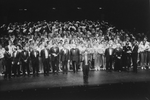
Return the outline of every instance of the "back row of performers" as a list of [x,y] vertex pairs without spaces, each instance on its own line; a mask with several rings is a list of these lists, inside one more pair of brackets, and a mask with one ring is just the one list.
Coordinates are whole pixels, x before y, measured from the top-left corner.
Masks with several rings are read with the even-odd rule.
[[106,69],[106,71],[110,71],[114,70],[117,71],[121,71],[125,70],[128,71],[132,64],[133,68],[133,72],[137,72],[137,64],[139,57],[142,64],[141,67],[145,66],[145,52],[146,52],[150,51],[150,47],[148,42],[143,42],[139,44],[135,39],[135,41],[131,43],[127,41],[123,47],[119,44],[115,44],[115,46],[114,47],[113,42],[111,39],[108,44],[103,45],[99,44],[94,47],[91,48],[85,45],[80,46],[80,47],[74,44],[72,44],[70,48],[69,44],[65,44],[60,47],[59,46],[55,44],[50,48],[49,47],[49,46],[45,44],[41,50],[35,47],[31,48],[30,49],[25,46],[20,51],[20,46],[18,45],[12,49],[13,48],[9,45],[5,48],[4,57],[5,74],[4,77],[7,78],[5,77],[11,78],[13,72],[14,76],[20,76],[20,72],[22,71],[24,76],[27,73],[29,76],[31,71],[33,72],[33,75],[38,75],[41,66],[44,71],[44,75],[49,75],[50,70],[51,72],[52,70],[53,74],[58,74],[61,68],[63,72],[62,73],[67,74],[71,67],[72,68],[74,73],[78,72],[79,69],[83,70],[82,69],[82,65],[85,59],[83,59],[86,50],[87,52],[88,50],[88,61],[88,65],[92,68],[96,70],[100,70],[100,68]]

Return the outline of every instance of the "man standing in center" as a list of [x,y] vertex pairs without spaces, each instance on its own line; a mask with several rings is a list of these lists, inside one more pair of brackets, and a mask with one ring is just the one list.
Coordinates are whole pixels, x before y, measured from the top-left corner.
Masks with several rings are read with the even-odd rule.
[[88,82],[88,78],[89,70],[89,64],[90,66],[89,61],[91,61],[91,57],[90,54],[87,49],[84,51],[84,52],[82,60],[83,62],[83,67],[82,65],[83,69],[82,67],[83,71],[83,79],[85,84],[89,83]]
[[75,44],[73,44],[73,46],[71,47],[73,47],[70,51],[70,58],[73,66],[73,70],[74,74],[76,72],[78,72],[79,65],[80,57],[80,53],[78,47],[77,49]]

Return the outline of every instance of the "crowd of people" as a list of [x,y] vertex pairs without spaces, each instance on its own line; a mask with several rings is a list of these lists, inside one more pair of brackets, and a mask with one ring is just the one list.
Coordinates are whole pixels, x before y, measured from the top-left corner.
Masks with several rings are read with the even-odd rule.
[[83,70],[86,79],[89,70],[94,70],[98,71],[101,70],[105,70],[109,72],[114,71],[130,71],[133,69],[134,72],[138,72],[137,71],[138,66],[143,69],[148,69],[150,66],[150,44],[147,40],[147,36],[142,33],[136,33],[136,34],[122,29],[118,29],[114,26],[105,21],[91,21],[87,20],[81,21],[68,21],[64,22],[54,21],[48,21],[50,22],[44,21],[33,22],[15,23],[11,23],[8,25],[2,25],[1,29],[3,33],[0,39],[0,73],[4,74],[4,78],[9,78],[18,76],[23,75],[23,76],[28,75],[29,77],[32,73],[35,76],[39,74],[44,72],[44,76],[49,75],[49,72],[52,72],[53,74],[57,74],[62,71],[66,75],[71,69],[75,73],[79,71],[79,70]]

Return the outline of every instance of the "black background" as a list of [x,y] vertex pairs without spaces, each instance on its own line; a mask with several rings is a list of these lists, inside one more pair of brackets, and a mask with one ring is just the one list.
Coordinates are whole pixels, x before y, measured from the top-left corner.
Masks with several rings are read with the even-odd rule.
[[[70,20],[82,20],[86,19],[93,20],[101,20],[103,19],[117,26],[124,29],[135,30],[139,32],[147,32],[149,28],[148,26],[149,24],[149,4],[150,6],[149,0],[0,0],[1,18],[0,22],[3,23],[16,22],[14,21],[22,22],[26,21],[51,20],[67,21]],[[20,9],[28,9],[25,11]],[[77,7],[79,7],[82,9],[77,9]],[[98,9],[101,7],[103,9]],[[55,10],[51,8],[56,8]]]

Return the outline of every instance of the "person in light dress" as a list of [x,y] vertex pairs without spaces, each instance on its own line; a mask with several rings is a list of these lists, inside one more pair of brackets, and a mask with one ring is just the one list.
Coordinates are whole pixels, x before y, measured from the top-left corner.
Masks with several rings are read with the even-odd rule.
[[0,76],[2,76],[2,74],[4,71],[4,61],[3,63],[4,59],[4,56],[5,50],[0,43]]

